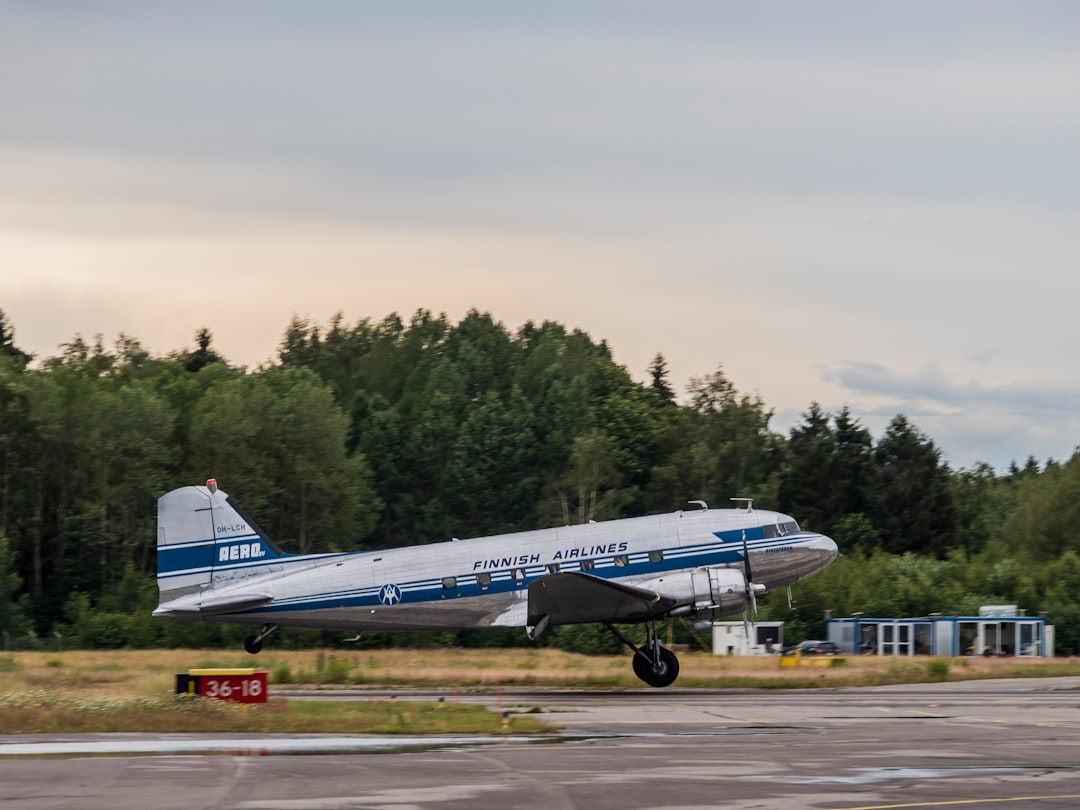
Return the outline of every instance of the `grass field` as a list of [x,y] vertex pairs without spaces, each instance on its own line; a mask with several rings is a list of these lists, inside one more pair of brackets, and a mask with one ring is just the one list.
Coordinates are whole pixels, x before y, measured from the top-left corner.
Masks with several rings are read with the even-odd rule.
[[[445,688],[450,698],[456,691],[490,689],[498,685],[617,689],[643,687],[631,672],[629,656],[586,656],[545,649],[481,650],[470,649],[402,650],[343,651],[266,651],[255,657],[240,652],[191,650],[32,652],[0,653],[0,733],[104,731],[202,731],[432,733],[534,733],[548,729],[533,714],[515,713],[506,721],[478,707],[454,705],[453,700],[433,704],[371,700],[344,704],[274,698],[275,687],[300,686],[329,689],[339,686],[417,686]],[[701,653],[682,653],[679,686],[723,688],[819,688],[970,679],[1080,675],[1080,659],[1029,660],[994,658],[945,659],[860,657],[808,659],[783,667],[777,658],[730,658]],[[173,695],[175,675],[190,668],[252,667],[269,671],[271,702],[245,711],[242,707],[203,700],[178,702]]]

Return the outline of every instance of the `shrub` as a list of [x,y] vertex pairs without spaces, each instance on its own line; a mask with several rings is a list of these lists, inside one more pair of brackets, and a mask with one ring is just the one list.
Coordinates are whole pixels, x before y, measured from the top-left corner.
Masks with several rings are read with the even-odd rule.
[[324,682],[329,683],[342,684],[347,682],[349,678],[350,665],[348,661],[342,658],[331,657],[328,661],[324,675]]
[[295,683],[294,677],[291,667],[286,663],[281,663],[274,667],[268,676],[270,684],[284,684]]
[[926,662],[926,674],[931,680],[938,681],[944,681],[948,676],[950,666],[947,660],[940,658],[936,658]]

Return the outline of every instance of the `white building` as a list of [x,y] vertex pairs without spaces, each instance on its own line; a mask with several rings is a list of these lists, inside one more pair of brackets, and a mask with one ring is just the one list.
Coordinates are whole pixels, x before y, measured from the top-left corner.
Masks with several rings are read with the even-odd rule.
[[747,635],[747,625],[743,622],[713,622],[713,654],[718,655],[749,656],[754,655],[777,655],[783,647],[783,622],[758,622],[749,624],[749,639]]

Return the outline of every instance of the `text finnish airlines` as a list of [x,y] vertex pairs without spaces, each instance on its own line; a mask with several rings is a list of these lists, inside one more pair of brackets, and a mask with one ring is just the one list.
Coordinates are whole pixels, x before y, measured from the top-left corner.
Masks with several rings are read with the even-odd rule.
[[[551,559],[555,561],[560,561],[591,558],[611,554],[625,553],[628,549],[628,543],[625,541],[616,543],[588,547],[563,549],[556,552]],[[473,570],[499,569],[524,566],[539,563],[542,555],[536,554],[530,555],[517,555],[509,557],[480,560],[474,561]]]

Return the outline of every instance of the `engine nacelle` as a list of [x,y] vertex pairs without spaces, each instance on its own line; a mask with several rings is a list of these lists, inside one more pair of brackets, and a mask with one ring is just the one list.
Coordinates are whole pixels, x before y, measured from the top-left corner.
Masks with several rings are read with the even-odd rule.
[[686,572],[679,572],[659,577],[636,584],[678,600],[678,605],[670,611],[671,615],[687,616],[699,621],[741,613],[746,609],[748,595],[746,579],[740,570],[721,568],[704,568]]

